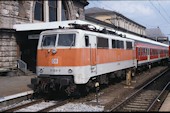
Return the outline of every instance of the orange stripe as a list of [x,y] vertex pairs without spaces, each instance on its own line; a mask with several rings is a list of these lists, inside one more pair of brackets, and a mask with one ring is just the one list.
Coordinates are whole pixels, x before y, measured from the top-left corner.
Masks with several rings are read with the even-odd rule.
[[[92,51],[89,51],[91,50],[87,48],[81,49],[83,48],[79,49],[72,48],[70,49],[57,49],[57,53],[56,54],[52,54],[51,50],[50,50],[49,54],[47,49],[39,49],[37,53],[37,66],[80,66],[91,65],[107,63],[112,62],[121,61],[130,60],[134,58],[135,60],[135,54],[132,53],[136,53],[131,50],[112,49],[92,49]],[[52,59],[58,59],[58,64],[52,64]],[[91,54],[91,58],[90,56]]]

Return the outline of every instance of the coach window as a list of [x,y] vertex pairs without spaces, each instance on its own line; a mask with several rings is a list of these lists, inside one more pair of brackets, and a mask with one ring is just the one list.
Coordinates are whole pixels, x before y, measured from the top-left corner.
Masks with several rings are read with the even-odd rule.
[[152,49],[152,54],[154,57],[155,52],[154,54],[154,49]]
[[143,48],[141,48],[141,56],[143,56]]
[[154,49],[153,51],[155,52],[152,54],[156,55],[156,50]]
[[158,55],[158,50],[156,50],[156,55]]
[[140,48],[138,48],[138,54],[140,57]]
[[87,36],[85,36],[85,46],[88,47],[89,45],[89,37]]
[[145,55],[147,55],[147,48],[145,48]]
[[97,37],[97,47],[100,48],[107,48],[107,50],[109,46],[108,45],[108,39],[100,37]]
[[142,49],[143,55],[144,57],[145,55],[145,48]]
[[36,0],[35,5],[34,18],[36,20],[44,21],[44,2],[41,0]]

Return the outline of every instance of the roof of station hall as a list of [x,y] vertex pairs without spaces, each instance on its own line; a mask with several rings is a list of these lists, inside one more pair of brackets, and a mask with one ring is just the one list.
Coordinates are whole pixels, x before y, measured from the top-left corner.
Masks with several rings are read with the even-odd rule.
[[131,22],[140,26],[144,28],[146,28],[146,27],[134,21],[119,13],[118,12],[105,9],[104,9],[97,7],[91,7],[93,8],[89,8],[85,10],[85,15],[88,16],[93,16],[94,14],[97,15],[110,14],[115,14]]

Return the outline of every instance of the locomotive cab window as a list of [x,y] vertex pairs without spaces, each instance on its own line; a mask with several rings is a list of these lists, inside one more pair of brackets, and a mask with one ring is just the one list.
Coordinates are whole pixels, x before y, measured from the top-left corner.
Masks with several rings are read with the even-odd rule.
[[73,34],[59,34],[58,39],[58,46],[67,46],[72,47],[70,46],[75,46],[75,36],[77,35]]
[[124,42],[119,40],[115,40],[115,48],[122,49],[124,49]]
[[116,40],[116,48],[120,48],[120,41],[118,40]]
[[116,40],[112,39],[112,48],[116,48]]
[[88,47],[89,45],[89,36],[85,36],[85,46]]
[[55,47],[56,39],[56,35],[44,35],[42,41],[42,47]]
[[132,49],[133,47],[132,46],[132,42],[127,41],[126,44],[126,48],[128,49]]
[[123,41],[119,41],[119,45],[121,46],[118,46],[122,49],[124,49],[124,42]]

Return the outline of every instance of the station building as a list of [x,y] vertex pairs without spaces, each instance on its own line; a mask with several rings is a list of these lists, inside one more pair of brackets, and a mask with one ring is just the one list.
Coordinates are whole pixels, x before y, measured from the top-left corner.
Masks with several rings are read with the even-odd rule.
[[101,24],[112,27],[113,28],[117,30],[122,30],[120,31],[127,32],[133,34],[142,36],[146,36],[146,31],[145,33],[146,27],[142,25],[141,25],[138,23],[132,20],[117,12],[113,11],[100,8],[96,7],[93,7],[85,10],[86,20],[88,20],[92,22]]
[[17,66],[18,60],[22,65],[26,64],[27,68],[35,72],[36,60],[36,49],[38,41],[36,35],[36,34],[39,34],[42,30],[29,31],[21,32],[17,32],[14,28],[13,30],[13,25],[17,24],[38,23],[42,23],[55,21],[72,20],[79,19],[83,20],[85,19],[84,12],[84,7],[88,5],[88,4],[87,0],[34,0],[36,1],[30,0],[32,1],[24,0],[0,0],[0,72],[11,69],[15,69]]
[[[10,0],[12,1],[1,0],[0,3],[0,72],[4,70],[14,69],[20,64],[21,68],[28,69],[34,72],[36,71],[36,54],[39,34],[46,29],[36,29],[32,30],[30,29],[17,31],[14,27],[15,24],[21,25],[29,23],[40,25],[36,23],[46,23],[62,21],[67,20],[84,20],[100,25],[112,28],[116,30],[125,32],[133,34],[144,37],[147,37],[146,31],[146,27],[132,20],[117,12],[103,9],[95,7],[91,8],[85,10],[85,6],[89,4],[86,0],[37,0],[33,1],[19,0]],[[28,27],[33,27],[32,25]]]
[[152,28],[146,29],[146,36],[151,39],[157,41],[161,42],[162,43],[169,44],[169,40],[167,36],[164,35],[159,27],[155,28]]

